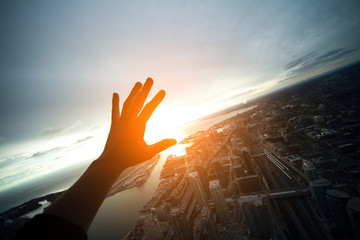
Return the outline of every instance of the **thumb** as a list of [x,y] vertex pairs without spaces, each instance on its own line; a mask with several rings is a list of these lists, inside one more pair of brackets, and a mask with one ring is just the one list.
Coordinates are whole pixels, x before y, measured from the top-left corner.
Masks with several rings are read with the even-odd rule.
[[174,139],[165,139],[151,145],[149,145],[149,154],[151,154],[153,156],[170,147],[177,144],[177,141]]

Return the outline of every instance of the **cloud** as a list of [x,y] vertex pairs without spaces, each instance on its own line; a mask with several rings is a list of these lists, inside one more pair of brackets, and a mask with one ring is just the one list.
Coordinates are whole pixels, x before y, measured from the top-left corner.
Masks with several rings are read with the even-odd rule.
[[29,158],[36,158],[44,155],[50,153],[57,152],[66,148],[67,147],[57,147],[53,148],[43,151],[36,152],[32,154]]
[[359,52],[359,47],[351,49],[349,48],[340,48],[331,50],[322,54],[319,54],[315,52],[312,52],[300,58],[290,62],[284,66],[285,70],[287,71],[286,76],[290,78],[280,81],[281,82],[285,81],[294,77],[302,76],[302,75],[310,73],[316,70],[322,66],[329,66],[334,65],[347,60],[353,55]]
[[3,168],[12,164],[17,164],[15,163],[20,162],[24,160],[24,158],[23,157],[15,156],[11,156],[7,158],[5,158],[0,160],[0,168]]
[[50,137],[55,137],[53,136],[59,135],[77,127],[83,123],[80,121],[75,121],[75,122],[68,124],[58,128],[54,128],[50,127],[45,128],[40,131],[39,135]]
[[87,136],[87,137],[77,140],[74,144],[74,145],[77,144],[88,141],[89,140],[93,138],[95,136]]
[[290,62],[286,65],[285,66],[285,70],[287,70],[295,67],[300,65],[306,61],[310,59],[316,55],[316,52],[312,52],[302,57]]

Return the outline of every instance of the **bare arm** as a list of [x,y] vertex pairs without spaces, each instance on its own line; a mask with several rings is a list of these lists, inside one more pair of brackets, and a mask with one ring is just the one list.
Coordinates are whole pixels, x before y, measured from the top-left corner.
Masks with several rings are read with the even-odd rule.
[[162,90],[148,103],[144,106],[145,101],[154,81],[149,77],[144,84],[137,82],[123,105],[121,113],[119,107],[119,95],[114,92],[112,103],[112,119],[111,126],[107,141],[103,152],[99,158],[93,162],[76,183],[72,186],[57,200],[48,208],[47,213],[63,218],[72,222],[79,226],[87,232],[97,212],[111,187],[122,171],[128,167],[147,160],[176,143],[176,139],[165,139],[152,145],[147,145],[144,140],[144,136],[146,124],[153,112],[163,99],[166,93]]

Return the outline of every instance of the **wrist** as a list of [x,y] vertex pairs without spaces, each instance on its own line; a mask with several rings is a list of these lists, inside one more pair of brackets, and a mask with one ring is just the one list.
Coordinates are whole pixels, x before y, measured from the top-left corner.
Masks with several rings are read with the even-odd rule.
[[92,171],[96,172],[97,174],[101,175],[100,177],[104,179],[112,179],[116,180],[121,173],[124,169],[120,168],[117,166],[113,166],[112,162],[109,158],[108,156],[101,155],[100,157],[93,161],[89,167],[89,170]]

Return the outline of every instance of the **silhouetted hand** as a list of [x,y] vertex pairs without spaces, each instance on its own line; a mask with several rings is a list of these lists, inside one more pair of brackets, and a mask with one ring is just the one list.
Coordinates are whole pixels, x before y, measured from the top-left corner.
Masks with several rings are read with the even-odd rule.
[[106,161],[111,167],[121,171],[130,166],[135,165],[151,158],[160,152],[176,144],[176,139],[165,139],[152,145],[147,145],[144,139],[144,135],[147,122],[156,108],[161,102],[165,96],[165,91],[163,90],[159,91],[153,99],[144,106],[145,101],[150,91],[154,81],[149,77],[143,85],[139,82],[136,83],[128,97],[124,103],[120,116],[119,101],[119,95],[116,93],[113,94],[112,107],[112,119],[111,126],[107,141],[103,152],[99,160]]
[[[85,235],[108,192],[122,171],[126,168],[149,159],[169,147],[176,144],[176,139],[166,139],[152,145],[147,145],[144,139],[146,124],[153,112],[163,99],[166,91],[160,90],[151,101],[144,106],[145,101],[154,81],[149,77],[143,86],[140,82],[136,83],[126,101],[125,101],[120,115],[119,106],[119,97],[117,93],[113,93],[112,110],[112,120],[109,135],[103,152],[100,157],[93,162],[76,182],[55,201],[45,212],[49,217],[43,217],[47,222],[50,218],[50,224],[53,228],[48,231],[56,236],[56,232],[64,232],[65,227],[57,221],[51,221],[52,217],[60,218],[60,221],[67,221],[74,224],[71,228],[80,228]],[[42,225],[38,224],[38,230],[29,227],[19,232],[20,238],[29,239],[33,236],[35,240],[39,238],[35,236],[43,236],[42,231]],[[34,225],[34,220],[29,222]]]

